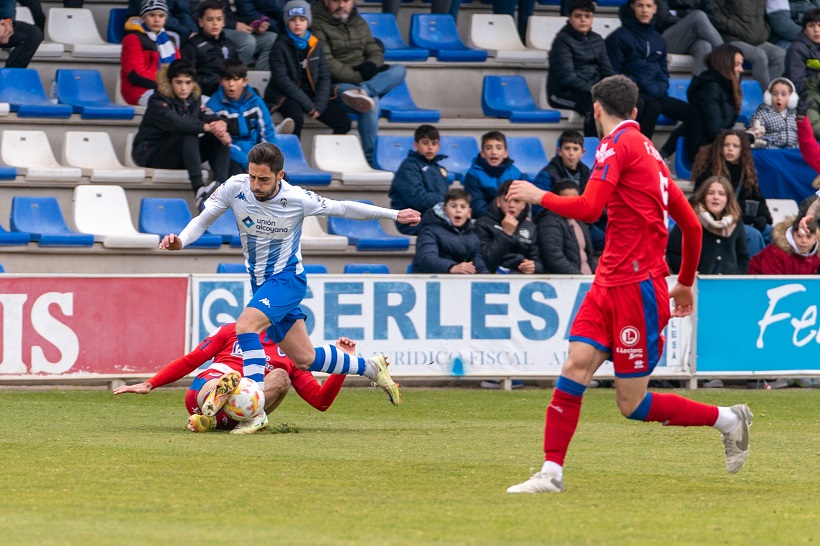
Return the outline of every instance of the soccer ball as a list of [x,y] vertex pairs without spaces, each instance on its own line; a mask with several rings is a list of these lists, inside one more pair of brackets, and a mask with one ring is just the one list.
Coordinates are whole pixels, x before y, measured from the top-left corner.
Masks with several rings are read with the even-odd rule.
[[230,396],[223,409],[229,417],[239,422],[252,420],[251,419],[263,410],[265,400],[263,391],[256,382],[248,378],[242,378],[236,391]]

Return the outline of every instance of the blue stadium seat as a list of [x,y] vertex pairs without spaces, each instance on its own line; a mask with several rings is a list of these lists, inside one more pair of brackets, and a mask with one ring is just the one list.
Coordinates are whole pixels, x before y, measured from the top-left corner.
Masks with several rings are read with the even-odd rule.
[[118,105],[111,101],[106,92],[100,73],[96,70],[58,69],[55,74],[56,94],[58,101],[62,104],[70,105],[75,113],[79,113],[82,119],[133,119],[136,110],[130,106]]
[[246,274],[248,273],[245,263],[230,263],[224,262],[218,264],[216,273],[221,274]]
[[[668,97],[676,98],[685,102],[688,102],[687,93],[688,88],[691,82],[691,78],[669,78],[669,82]],[[678,122],[662,114],[658,118],[657,125],[664,126],[674,126]]]
[[[141,202],[139,221],[139,231],[145,233],[153,233],[163,237],[169,233],[179,234],[191,220],[192,216],[186,201],[181,198],[143,198]],[[203,234],[200,238],[192,243],[189,247],[208,248],[219,248],[222,243],[222,237],[215,235]]]
[[427,49],[421,48],[408,47],[401,35],[396,19],[391,13],[359,13],[369,26],[372,34],[376,39],[381,41],[385,48],[384,56],[385,61],[398,61],[402,62],[413,61],[425,61],[428,57],[430,53]]
[[[350,244],[355,244],[358,251],[375,250],[405,250],[409,248],[410,237],[390,235],[384,231],[379,220],[375,219],[369,220],[358,220],[329,216],[328,221],[328,233],[335,235],[342,235],[347,236]],[[360,201],[369,204],[373,203],[369,201]]]
[[324,265],[320,264],[303,264],[304,269],[306,274],[310,275],[311,274],[326,274],[328,273],[327,269]]
[[538,107],[535,103],[523,76],[485,76],[482,91],[482,109],[485,116],[492,117],[506,118],[515,123],[560,123],[560,112],[553,110],[545,110]]
[[510,158],[514,160],[516,166],[529,180],[533,180],[540,170],[544,168],[549,162],[540,139],[537,137],[507,137],[507,145]]
[[406,274],[412,274],[413,272],[413,265],[411,261],[410,263],[408,263],[406,270]]
[[581,159],[581,162],[591,169],[595,162],[595,157],[598,145],[600,144],[600,140],[596,137],[584,137],[584,146],[585,152]]
[[412,98],[408,87],[405,81],[402,82],[379,100],[380,115],[389,121],[394,122],[427,123],[437,123],[440,118],[440,111],[432,109],[427,109],[419,108],[414,102]]
[[0,273],[5,273],[5,270],[1,263],[0,266]]
[[474,137],[470,136],[443,136],[441,139],[441,146],[440,153],[448,156],[440,164],[447,169],[449,174],[453,174],[456,180],[463,180],[464,175],[471,165],[473,160],[478,156],[480,150],[478,143]]
[[2,68],[0,72],[0,101],[9,103],[11,112],[16,112],[19,117],[36,117],[69,118],[73,110],[71,106],[62,104],[53,104],[47,97],[40,80],[39,74],[35,69],[9,68]]
[[472,49],[467,47],[460,39],[454,19],[448,14],[414,14],[411,19],[410,40],[410,46],[428,49],[441,62],[485,62],[488,54],[487,50]]
[[309,166],[304,156],[299,138],[296,135],[288,134],[286,135],[276,135],[276,144],[285,156],[285,171],[289,182],[296,185],[317,185],[326,186],[331,183],[332,177],[330,173],[314,169]]
[[679,137],[677,141],[675,156],[675,177],[679,180],[689,180],[691,176],[692,160],[689,156],[684,137]]
[[31,238],[29,233],[25,232],[14,231],[10,232],[5,230],[1,224],[0,227],[0,245],[26,245],[30,242]]
[[0,166],[0,180],[14,180],[17,176],[17,171],[16,167]]
[[389,267],[385,264],[374,264],[354,263],[350,263],[344,265],[344,274],[390,274]]
[[12,231],[29,232],[32,241],[38,242],[40,246],[92,246],[94,242],[94,236],[90,234],[80,234],[69,229],[65,221],[56,198],[52,197],[36,197],[14,196],[12,200],[10,220]]
[[129,17],[127,8],[113,8],[110,10],[107,30],[107,34],[106,38],[109,43],[121,43],[125,33],[124,26]]
[[230,207],[221,215],[217,219],[207,230],[206,234],[219,236],[223,243],[230,244],[231,247],[241,247],[241,241],[235,217]]
[[375,148],[374,168],[392,172],[396,172],[401,164],[407,156],[409,151],[413,150],[414,137],[406,135],[378,135]]
[[763,103],[763,93],[758,82],[750,79],[741,81],[742,102],[740,112],[737,121],[746,125],[760,104]]
[[597,7],[619,7],[627,1],[625,0],[597,0],[596,3]]

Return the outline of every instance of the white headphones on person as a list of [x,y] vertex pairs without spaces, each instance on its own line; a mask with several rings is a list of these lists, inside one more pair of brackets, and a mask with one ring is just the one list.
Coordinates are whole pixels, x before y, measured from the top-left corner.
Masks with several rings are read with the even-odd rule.
[[799,96],[796,92],[796,88],[792,81],[784,77],[779,77],[772,80],[772,81],[763,95],[764,103],[770,107],[772,104],[771,90],[775,84],[782,83],[788,85],[791,90],[787,104],[787,109],[796,109],[799,100]]

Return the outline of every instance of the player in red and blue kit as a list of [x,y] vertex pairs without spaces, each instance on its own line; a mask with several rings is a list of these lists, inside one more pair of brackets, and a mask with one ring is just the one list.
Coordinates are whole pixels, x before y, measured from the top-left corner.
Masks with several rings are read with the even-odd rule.
[[[748,435],[752,414],[747,405],[720,407],[693,401],[676,394],[647,393],[648,380],[663,351],[663,330],[671,315],[682,317],[692,313],[694,297],[692,287],[701,249],[701,225],[681,190],[671,180],[669,170],[650,140],[642,135],[635,118],[638,89],[632,81],[621,75],[606,78],[593,87],[594,115],[605,135],[596,153],[596,162],[583,196],[563,197],[544,191],[524,181],[513,182],[507,197],[540,205],[566,217],[594,223],[606,206],[608,217],[604,248],[592,287],[584,299],[570,331],[570,350],[546,412],[544,445],[545,459],[542,469],[525,482],[508,488],[507,493],[564,492],[563,463],[579,419],[582,396],[594,373],[606,359],[614,363],[616,402],[622,414],[629,419],[660,422],[671,426],[713,426],[722,433],[728,472],[738,472],[749,454]],[[683,233],[683,260],[677,284],[668,292],[666,278],[670,271],[664,259],[668,236],[667,214],[671,215]],[[674,301],[674,311],[670,313],[669,298]]]
[[[170,363],[145,382],[117,388],[113,394],[133,393],[145,394],[158,387],[178,381],[210,360],[212,364],[195,378],[185,396],[185,406],[189,413],[188,429],[194,432],[204,432],[215,428],[235,430],[236,422],[228,417],[222,410],[213,417],[203,416],[201,409],[209,394],[225,376],[243,373],[243,361],[235,330],[235,323],[228,323],[221,326],[202,341],[194,350]],[[345,375],[331,375],[321,386],[310,372],[298,369],[293,363],[266,334],[262,333],[260,338],[266,357],[264,376],[265,411],[268,415],[280,405],[291,386],[301,398],[320,411],[326,411],[334,401],[345,379]],[[340,338],[335,345],[338,349],[348,354],[355,354],[356,343],[346,338]],[[240,433],[246,429],[238,429]]]

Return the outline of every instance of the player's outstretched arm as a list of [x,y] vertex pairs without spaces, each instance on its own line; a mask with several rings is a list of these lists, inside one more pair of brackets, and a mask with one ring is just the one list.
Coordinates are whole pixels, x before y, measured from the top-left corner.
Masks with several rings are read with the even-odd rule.
[[530,182],[523,180],[515,180],[508,190],[507,197],[508,200],[519,199],[531,204],[540,205],[543,197],[547,192],[539,188]]
[[528,182],[519,180],[513,182],[507,194],[508,200],[517,198],[534,204],[538,204],[566,218],[570,218],[589,223],[595,222],[599,219],[610,196],[614,190],[614,184],[604,183],[600,179],[593,177],[589,181],[583,194],[577,197],[562,196],[542,190]]
[[124,385],[116,388],[112,393],[116,395],[128,393],[141,394],[146,394],[152,390],[153,386],[147,381],[132,385]]

